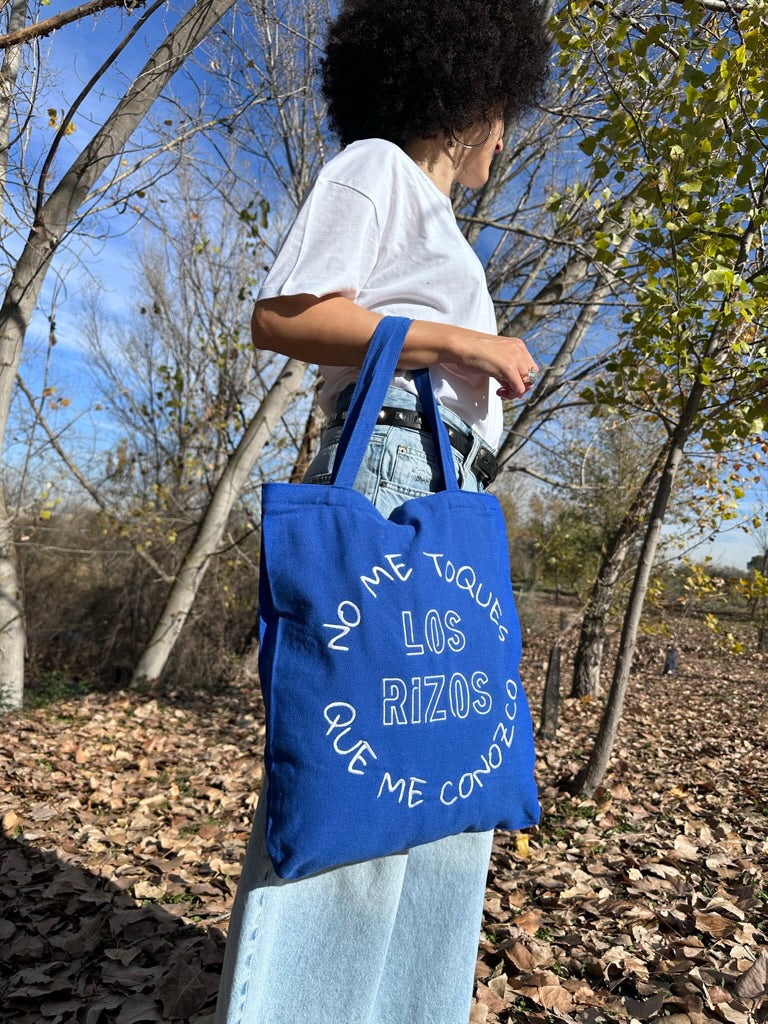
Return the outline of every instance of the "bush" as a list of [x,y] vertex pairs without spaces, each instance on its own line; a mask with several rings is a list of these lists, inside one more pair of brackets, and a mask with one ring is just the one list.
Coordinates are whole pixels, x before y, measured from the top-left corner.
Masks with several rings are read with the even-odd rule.
[[[193,527],[180,528],[174,544],[147,530],[147,524],[109,523],[91,509],[68,509],[44,523],[21,523],[19,533],[20,563],[24,581],[28,641],[27,688],[31,701],[51,702],[48,695],[60,688],[62,697],[97,688],[125,687],[151,634],[169,587],[137,553],[131,543],[132,532],[150,542],[153,558],[169,573],[174,573],[191,537]],[[257,536],[246,540],[246,549],[233,548],[212,562],[165,674],[167,682],[188,689],[215,686],[232,676],[253,632],[257,617]]]

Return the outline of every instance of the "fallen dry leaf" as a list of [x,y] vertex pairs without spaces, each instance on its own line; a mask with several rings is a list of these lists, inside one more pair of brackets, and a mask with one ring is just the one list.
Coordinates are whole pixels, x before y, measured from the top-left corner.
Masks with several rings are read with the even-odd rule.
[[725,938],[733,935],[737,928],[737,923],[730,919],[716,913],[703,913],[695,912],[694,917],[696,925],[699,930],[708,934],[716,938]]
[[205,971],[199,960],[190,964],[179,957],[159,986],[157,992],[160,999],[165,1017],[170,1020],[184,1020],[201,1011],[210,997],[215,995],[218,989],[218,979],[216,975]]
[[469,1024],[486,1024],[489,1010],[487,1005],[477,1000],[473,1000],[472,1006],[470,1011]]
[[557,975],[550,971],[536,971],[527,976],[510,980],[510,986],[516,993],[537,1003],[546,1009],[568,1012],[574,1007],[574,999],[572,995],[562,984]]
[[507,1008],[507,1003],[503,996],[503,990],[500,995],[485,984],[478,982],[476,989],[477,998],[482,1006],[484,1007],[486,1012],[501,1013]]
[[550,946],[533,938],[529,938],[524,941],[515,941],[508,947],[504,949],[505,960],[509,961],[519,972],[531,972],[542,966],[552,963],[553,957],[552,950]]
[[734,987],[737,994],[741,999],[758,1000],[768,995],[768,952],[763,950],[753,965],[736,980]]
[[529,911],[522,914],[518,914],[514,916],[514,925],[531,935],[534,935],[538,931],[542,924],[543,914],[539,911]]

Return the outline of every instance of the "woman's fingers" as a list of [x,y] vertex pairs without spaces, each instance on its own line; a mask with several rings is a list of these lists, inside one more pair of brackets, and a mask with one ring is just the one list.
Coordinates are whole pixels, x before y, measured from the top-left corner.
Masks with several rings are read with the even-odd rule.
[[509,381],[503,381],[497,391],[497,395],[504,400],[513,400],[521,397],[534,387],[533,382],[523,382],[518,386]]
[[[504,349],[507,365],[501,375],[496,376],[500,384],[497,394],[503,399],[508,400],[521,397],[534,387],[536,373],[538,372],[538,366],[521,339],[511,338],[505,340],[508,344]],[[514,351],[510,352],[509,342]],[[508,359],[511,354],[513,359]]]

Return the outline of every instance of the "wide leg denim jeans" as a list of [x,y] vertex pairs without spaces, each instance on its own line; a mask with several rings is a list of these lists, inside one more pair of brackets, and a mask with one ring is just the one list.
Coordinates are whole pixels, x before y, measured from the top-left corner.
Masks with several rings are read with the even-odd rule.
[[[385,858],[349,865],[296,881],[283,881],[274,874],[265,846],[266,783],[260,797],[231,919],[215,1024],[467,1024],[470,1006],[492,833],[464,833]],[[355,485],[386,515],[406,499],[434,491],[441,484],[432,439],[423,433],[399,427],[376,427]],[[328,481],[341,427],[325,433],[322,446],[305,477],[307,483]],[[469,469],[480,442],[478,438],[464,461],[454,455],[462,488],[478,490],[478,483]],[[401,408],[417,408],[417,399],[402,389],[391,388],[384,404]],[[445,420],[468,432],[466,425],[448,410],[440,410]]]

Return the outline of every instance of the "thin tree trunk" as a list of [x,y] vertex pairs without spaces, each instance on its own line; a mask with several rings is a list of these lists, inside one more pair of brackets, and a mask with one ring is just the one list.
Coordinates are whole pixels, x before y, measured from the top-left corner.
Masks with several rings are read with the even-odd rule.
[[545,687],[542,702],[541,720],[538,735],[541,739],[552,740],[556,738],[558,724],[560,687],[561,648],[557,645],[550,648]]
[[306,364],[291,358],[263,401],[257,415],[252,419],[230,459],[216,486],[204,516],[176,577],[149,642],[140,659],[133,676],[132,684],[158,679],[161,675],[190,611],[212,556],[220,544],[231,511],[255,463],[281,415],[302,385]]
[[[761,653],[768,651],[768,610],[766,606],[767,596],[762,595],[754,597],[750,603],[750,618],[756,622],[757,630],[757,650]],[[763,577],[768,577],[768,546],[763,549],[760,571]]]
[[[668,444],[666,458],[654,499],[625,615],[611,689],[595,743],[587,764],[574,780],[571,788],[579,794],[591,796],[601,783],[607,769],[622,713],[645,599],[666,513],[687,442],[693,430],[706,390],[700,377],[692,385]],[[735,337],[729,340],[721,338],[717,328],[713,329],[701,355],[701,365],[712,359],[716,364],[728,350],[729,344],[735,347],[740,340],[738,334],[750,331],[751,323],[745,320],[738,329]],[[755,219],[752,219],[742,235],[735,267],[738,272],[742,272],[756,232]],[[760,197],[759,210],[764,209],[768,200],[768,191]]]
[[[507,335],[515,334],[523,336],[541,319],[547,316],[552,305],[559,302],[572,293],[573,289],[589,277],[594,265],[594,256],[597,251],[596,246],[583,245],[576,254],[569,257],[560,268],[541,288],[538,293],[504,324],[500,333]],[[628,232],[628,240],[633,238],[630,228],[632,214],[645,206],[645,201],[633,193],[623,200],[617,214],[615,230],[622,233]]]
[[0,710],[18,709],[22,706],[24,673],[25,635],[22,596],[13,528],[13,520],[7,509],[3,485],[0,480]]
[[636,494],[630,507],[610,540],[584,611],[577,650],[575,655],[572,685],[570,696],[574,698],[597,695],[601,692],[600,677],[606,634],[606,621],[619,579],[636,536],[653,496],[653,491],[657,484],[667,451],[666,445],[659,453]]
[[[526,402],[521,404],[519,411],[498,453],[499,465],[504,468],[527,442],[531,428],[541,416],[542,405],[560,386],[578,348],[599,312],[613,285],[610,266],[604,269],[605,277],[599,279],[586,299],[551,363],[545,368],[534,392]],[[636,201],[628,206],[622,226],[623,237],[616,254],[616,260],[623,260],[634,245],[634,234],[629,228],[631,214],[640,204]],[[530,311],[538,309],[535,299],[533,307],[526,307],[505,327],[505,333],[523,336],[534,324]],[[587,267],[580,258],[574,256],[553,280],[561,279],[572,287],[579,281],[579,275],[586,276]],[[537,297],[541,303],[546,301],[552,281],[543,288]],[[568,265],[574,264],[569,273]]]
[[[12,515],[8,511],[4,483],[0,476],[0,710],[21,708],[23,698],[25,635],[21,582],[19,576]],[[21,44],[6,49],[0,70],[0,218],[2,217],[5,199],[11,131],[12,100],[21,63]],[[16,32],[25,25],[27,13],[27,0],[13,0],[8,21],[9,32]],[[2,450],[2,422],[0,422],[0,453]],[[4,359],[0,349],[0,365]]]
[[571,789],[580,795],[591,797],[602,781],[609,763],[624,705],[643,607],[665,517],[683,454],[705,391],[700,381],[695,381],[669,444],[664,466],[654,499],[625,615],[611,689],[595,743],[587,764],[573,781]]
[[314,389],[312,401],[305,425],[304,433],[290,477],[288,482],[295,483],[301,482],[314,456],[322,429],[323,415],[318,405],[317,398],[321,384],[319,379]]

